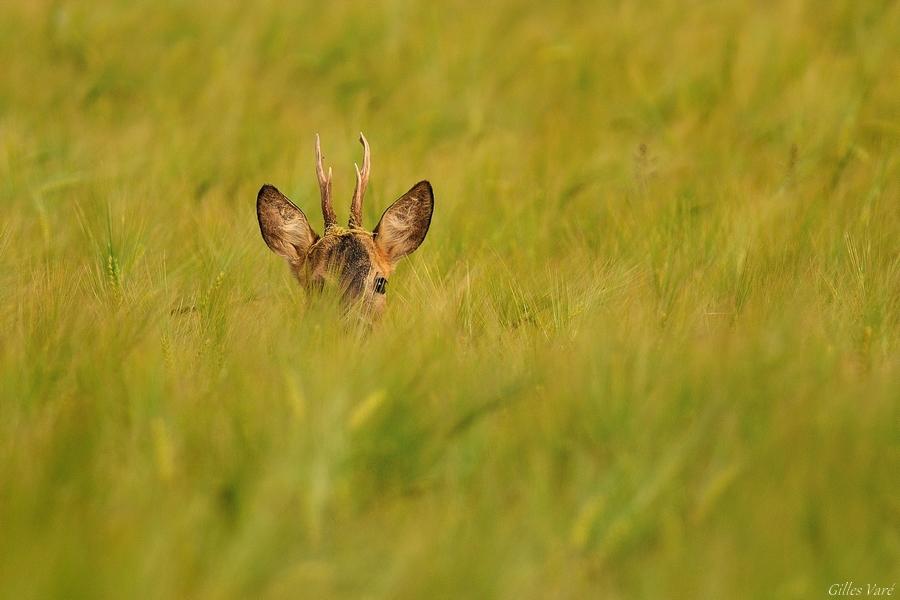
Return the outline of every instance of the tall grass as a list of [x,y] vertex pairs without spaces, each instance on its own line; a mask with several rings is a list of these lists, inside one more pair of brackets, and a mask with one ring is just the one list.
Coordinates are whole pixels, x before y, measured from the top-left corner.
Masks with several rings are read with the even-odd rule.
[[[7,598],[825,598],[829,585],[849,580],[890,585],[900,574],[898,303],[900,299],[900,6],[895,2],[657,2],[323,3],[35,2],[0,5],[0,588]],[[334,168],[339,219],[347,216],[359,129],[373,144],[373,174],[364,213],[370,227],[390,201],[423,177],[435,185],[436,209],[429,237],[392,277],[385,319],[370,334],[341,324],[335,308],[306,298],[260,238],[253,208],[259,185],[274,182],[320,224],[311,150],[316,131]]]

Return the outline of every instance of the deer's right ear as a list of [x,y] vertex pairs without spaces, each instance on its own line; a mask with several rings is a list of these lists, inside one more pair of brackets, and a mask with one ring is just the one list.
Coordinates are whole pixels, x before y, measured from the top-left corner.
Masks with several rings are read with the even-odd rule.
[[428,181],[420,181],[390,206],[383,214],[373,233],[376,245],[386,254],[392,263],[416,250],[424,239],[429,229],[434,207],[434,197],[432,187]]
[[318,236],[312,229],[304,213],[286,197],[277,190],[274,186],[266,184],[260,189],[257,199],[257,213],[261,234],[267,245],[276,253],[292,262],[297,262],[303,258],[311,246],[318,240]]

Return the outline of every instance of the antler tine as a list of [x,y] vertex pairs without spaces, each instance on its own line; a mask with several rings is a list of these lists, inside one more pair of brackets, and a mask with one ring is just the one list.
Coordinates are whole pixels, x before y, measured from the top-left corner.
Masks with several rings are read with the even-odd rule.
[[336,224],[336,215],[332,206],[332,170],[329,166],[327,177],[324,170],[323,163],[323,158],[321,150],[319,134],[316,134],[316,172],[320,190],[322,210],[325,230]]
[[354,228],[362,227],[362,203],[368,182],[370,173],[370,150],[368,142],[361,131],[359,140],[364,149],[363,166],[361,171],[356,162],[354,165],[356,172],[356,185],[351,205],[349,223],[349,227]]

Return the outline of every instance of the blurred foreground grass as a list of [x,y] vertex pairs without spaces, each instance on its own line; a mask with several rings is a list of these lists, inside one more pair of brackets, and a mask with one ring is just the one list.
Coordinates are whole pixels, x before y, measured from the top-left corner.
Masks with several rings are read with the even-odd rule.
[[[885,2],[680,2],[307,3],[35,2],[0,4],[0,571],[0,596],[7,598],[826,598],[829,585],[847,580],[891,585],[900,575],[898,303],[900,299],[900,4]],[[309,304],[258,234],[254,194],[265,181],[277,184],[321,226],[312,159],[313,134],[318,131],[335,172],[339,217],[346,219],[361,129],[373,143],[373,177],[364,213],[370,227],[388,203],[421,177],[432,180],[438,200],[429,238],[392,278],[388,314],[371,336],[337,324],[333,310]]]

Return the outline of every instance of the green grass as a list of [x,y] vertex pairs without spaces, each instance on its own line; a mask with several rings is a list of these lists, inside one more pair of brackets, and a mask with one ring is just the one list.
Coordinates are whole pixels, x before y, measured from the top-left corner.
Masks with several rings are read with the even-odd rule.
[[[676,2],[309,3],[45,2],[0,5],[0,595],[4,598],[825,598],[833,582],[892,584],[900,577],[900,242],[900,5],[892,1]],[[262,182],[276,183],[321,227],[312,157],[316,131],[333,166],[339,219],[347,219],[360,129],[372,142],[373,172],[364,212],[370,228],[388,203],[422,177],[433,182],[437,207],[428,239],[392,277],[386,317],[370,334],[342,324],[332,307],[309,301],[260,238],[253,203]]]

